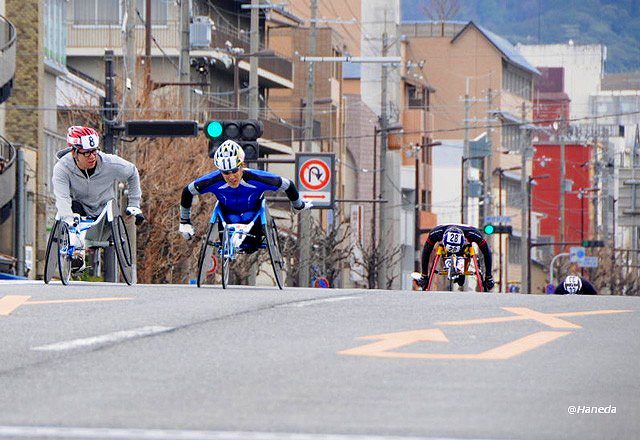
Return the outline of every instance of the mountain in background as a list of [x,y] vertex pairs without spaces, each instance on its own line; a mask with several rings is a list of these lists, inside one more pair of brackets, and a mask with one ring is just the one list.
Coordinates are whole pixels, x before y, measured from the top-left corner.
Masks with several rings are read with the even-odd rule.
[[[566,43],[571,39],[576,44],[604,44],[607,48],[606,73],[614,73],[640,70],[640,0],[460,0],[460,13],[449,19],[465,21],[471,20],[514,43],[533,44],[559,44]],[[425,8],[430,3],[426,0],[401,0],[402,17],[403,21],[430,20]]]

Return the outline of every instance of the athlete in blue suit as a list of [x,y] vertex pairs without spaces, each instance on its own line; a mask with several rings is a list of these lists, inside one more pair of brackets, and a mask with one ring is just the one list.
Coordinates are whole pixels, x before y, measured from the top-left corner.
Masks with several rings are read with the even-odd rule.
[[[312,204],[301,199],[295,184],[286,178],[264,171],[245,168],[244,161],[244,152],[240,146],[232,140],[226,140],[216,151],[214,155],[214,164],[219,169],[198,178],[187,185],[183,190],[181,199],[179,231],[187,241],[192,238],[195,232],[190,218],[193,196],[208,193],[213,193],[217,199],[225,220],[229,223],[249,223],[260,209],[265,191],[284,191],[291,202],[292,206],[295,210],[300,211],[311,208]],[[245,252],[249,253],[256,250],[262,239],[261,224],[256,222],[244,242]]]

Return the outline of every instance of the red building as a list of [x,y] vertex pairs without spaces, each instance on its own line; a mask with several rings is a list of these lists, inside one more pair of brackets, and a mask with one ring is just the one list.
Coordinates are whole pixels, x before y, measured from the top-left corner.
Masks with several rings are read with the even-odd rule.
[[[564,91],[564,68],[538,68],[542,74],[536,81],[534,92],[535,104],[533,116],[536,125],[547,128],[546,132],[539,132],[534,140],[535,151],[533,161],[532,176],[549,175],[549,178],[537,180],[532,192],[532,211],[545,214],[541,220],[539,234],[553,237],[553,241],[560,242],[561,215],[560,210],[561,147],[558,140],[567,125],[561,122],[569,119],[570,100]],[[571,184],[565,195],[565,242],[580,242],[582,238],[590,239],[590,210],[592,193],[580,193],[580,191],[591,187],[591,167],[592,149],[590,145],[565,144],[565,179]],[[560,252],[559,247],[554,252]]]
[[[565,194],[565,242],[580,242],[582,238],[590,239],[590,210],[592,193],[584,193],[584,200],[580,196],[579,190],[591,187],[590,164],[592,150],[591,146],[569,144],[565,145],[565,178],[571,182],[571,190]],[[539,234],[545,236],[552,236],[556,242],[560,242],[560,205],[560,179],[561,173],[560,144],[536,144],[533,166],[533,176],[549,174],[550,178],[537,180],[532,192],[532,211],[542,213],[546,216],[541,219]]]

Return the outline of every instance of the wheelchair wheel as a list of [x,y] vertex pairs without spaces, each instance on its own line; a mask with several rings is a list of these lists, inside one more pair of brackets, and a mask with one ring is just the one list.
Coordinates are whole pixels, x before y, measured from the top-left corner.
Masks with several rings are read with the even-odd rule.
[[58,261],[59,248],[58,243],[58,232],[61,221],[56,220],[50,232],[47,243],[45,258],[44,281],[47,285],[56,274],[56,272]]
[[222,286],[225,290],[229,284],[230,276],[230,270],[231,258],[228,256],[231,255],[231,243],[229,239],[228,233],[226,231],[223,235],[222,253],[221,257],[222,273]]
[[280,242],[277,231],[277,227],[274,219],[269,216],[267,225],[263,225],[263,232],[266,239],[270,258],[278,288],[282,291],[284,284],[284,260],[282,256]]
[[68,225],[61,221],[57,233],[57,257],[60,281],[65,285],[69,284],[71,272],[71,257],[68,252],[70,245],[70,233]]
[[216,268],[216,259],[218,256],[219,242],[218,223],[216,222],[211,224],[203,239],[198,264],[198,269],[197,286],[200,287],[208,281],[206,280],[212,280],[215,274]]
[[122,216],[119,215],[114,217],[114,219],[111,225],[112,239],[120,269],[124,280],[128,285],[132,285],[133,265],[131,247],[127,230]]

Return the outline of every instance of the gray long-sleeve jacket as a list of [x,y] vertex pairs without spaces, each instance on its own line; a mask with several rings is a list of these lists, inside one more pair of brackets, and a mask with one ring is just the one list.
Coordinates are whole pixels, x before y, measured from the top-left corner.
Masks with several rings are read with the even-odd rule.
[[53,188],[56,199],[56,206],[59,216],[72,215],[71,200],[81,203],[89,216],[98,216],[108,201],[115,198],[115,181],[128,182],[128,206],[140,207],[141,195],[140,181],[138,171],[134,164],[115,155],[99,152],[95,172],[90,176],[84,171],[79,169],[74,160],[72,154],[66,154],[60,158],[54,167],[52,180]]

